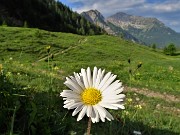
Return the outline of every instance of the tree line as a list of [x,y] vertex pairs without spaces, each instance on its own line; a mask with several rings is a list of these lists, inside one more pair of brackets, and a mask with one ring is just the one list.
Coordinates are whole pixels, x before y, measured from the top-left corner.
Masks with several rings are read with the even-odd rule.
[[102,34],[106,32],[101,28],[93,24],[88,21],[83,17],[77,13],[72,11],[71,9],[60,2],[55,0],[1,0],[0,3],[0,24],[2,25],[3,23],[9,26],[21,26],[19,27],[25,26],[25,25],[29,27],[38,28],[50,31],[75,33],[76,34],[87,35]]
[[[177,49],[175,45],[176,44],[171,43],[169,44],[163,48],[163,53],[167,55],[171,55],[171,56],[175,55],[175,54],[177,50]],[[155,50],[156,50],[156,45],[154,42],[151,46],[152,49]]]

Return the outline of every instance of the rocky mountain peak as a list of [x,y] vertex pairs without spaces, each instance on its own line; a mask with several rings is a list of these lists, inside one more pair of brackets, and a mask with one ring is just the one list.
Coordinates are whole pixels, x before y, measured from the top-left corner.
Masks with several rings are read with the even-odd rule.
[[105,20],[102,14],[97,10],[90,10],[86,12],[82,12],[81,15],[83,16],[88,20],[93,23],[99,21],[103,23],[104,23],[104,19]]
[[158,44],[159,47],[164,46],[171,42],[175,43],[175,44],[180,42],[178,33],[177,33],[168,27],[163,24],[165,23],[163,23],[156,18],[131,15],[121,12],[119,12],[107,18],[107,21],[120,28],[121,28],[131,34],[136,38],[140,40],[141,40],[147,44],[151,44],[154,43]]
[[106,30],[106,32],[112,35],[120,36],[126,39],[133,41],[138,42],[149,45],[153,43],[156,43],[158,47],[166,46],[168,43],[172,43],[179,44],[180,42],[180,35],[170,28],[166,26],[162,22],[155,18],[149,17],[136,16],[121,12],[119,12],[105,19],[101,13],[99,11],[95,10],[89,10],[91,11],[83,12],[82,14],[86,19],[95,24],[101,27]]
[[107,22],[108,21],[112,23],[116,23],[115,24],[120,26],[124,28],[124,29],[128,29],[129,26],[134,27],[140,29],[149,29],[153,27],[154,26],[164,26],[164,24],[162,22],[155,18],[148,17],[136,16],[127,14],[122,12],[119,12],[107,18]]
[[118,35],[122,36],[122,34],[124,38],[130,40],[134,42],[139,42],[139,40],[138,40],[130,34],[124,31],[120,28],[116,27],[116,26],[106,21],[102,14],[97,10],[90,10],[86,12],[82,12],[81,15],[85,17],[86,19],[95,24],[99,26],[105,30],[108,34],[113,35],[120,36]]

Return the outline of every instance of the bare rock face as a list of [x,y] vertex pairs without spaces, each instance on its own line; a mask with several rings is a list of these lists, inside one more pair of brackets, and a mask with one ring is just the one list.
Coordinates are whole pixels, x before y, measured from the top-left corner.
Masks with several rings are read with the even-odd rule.
[[95,10],[90,10],[86,12],[82,12],[81,15],[82,15],[88,20],[93,23],[97,23],[101,22],[101,23],[105,24],[107,23],[103,20],[105,20],[103,16],[99,11]]
[[103,15],[98,11],[96,10],[90,10],[86,12],[82,12],[81,15],[85,17],[86,19],[92,23],[93,23],[99,26],[105,30],[108,34],[118,36],[118,35],[122,37],[123,35],[123,38],[130,40],[134,42],[141,42],[138,40],[130,34],[119,27],[118,27],[115,25],[109,22],[107,22]]
[[96,24],[97,25],[106,30],[107,33],[110,34],[115,35],[115,34],[107,24],[104,17],[99,11],[95,10],[90,10],[86,12],[82,12],[81,15],[85,17],[86,19],[92,23]]
[[160,21],[155,18],[147,18],[139,16],[128,15],[128,14],[121,12],[117,13],[116,14],[111,16],[107,18],[107,22],[108,21],[118,26],[128,30],[129,27],[133,27],[139,29],[147,29],[147,30],[152,28],[154,26],[159,26],[164,27],[164,24]]
[[163,47],[170,43],[175,43],[173,44],[179,45],[180,43],[180,34],[175,32],[175,31],[170,28],[166,26],[162,22],[155,18],[149,18],[138,16],[131,15],[121,12],[119,12],[107,18],[107,22],[109,22],[116,26],[121,28],[129,33],[136,38],[143,41],[145,43],[149,45],[154,43],[157,44],[158,47]]
[[102,14],[99,11],[95,10],[89,10],[91,11],[83,12],[81,15],[91,22],[101,27],[102,28],[109,34],[117,36],[120,36],[128,40],[129,40],[147,45],[151,45],[155,43],[157,47],[161,48],[165,46],[170,43],[174,43],[176,46],[180,45],[180,33],[175,32],[175,31],[168,27],[162,22],[155,18],[146,17],[130,15],[122,12],[119,12],[107,18],[104,18]]

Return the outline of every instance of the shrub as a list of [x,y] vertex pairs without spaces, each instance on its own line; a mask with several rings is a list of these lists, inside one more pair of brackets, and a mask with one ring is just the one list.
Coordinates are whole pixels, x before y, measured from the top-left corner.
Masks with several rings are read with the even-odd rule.
[[164,49],[164,54],[168,55],[172,55],[171,56],[175,54],[176,50],[176,48],[174,44],[172,43],[170,44],[166,47]]

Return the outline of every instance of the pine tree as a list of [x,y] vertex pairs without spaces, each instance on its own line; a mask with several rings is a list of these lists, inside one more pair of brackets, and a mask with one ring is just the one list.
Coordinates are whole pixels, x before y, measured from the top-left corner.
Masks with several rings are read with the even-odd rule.
[[156,44],[154,44],[156,43],[152,44],[152,49],[155,50],[156,50]]
[[170,44],[166,47],[164,49],[164,53],[167,55],[171,55],[171,56],[175,54],[176,50],[176,48],[174,44],[172,43]]

